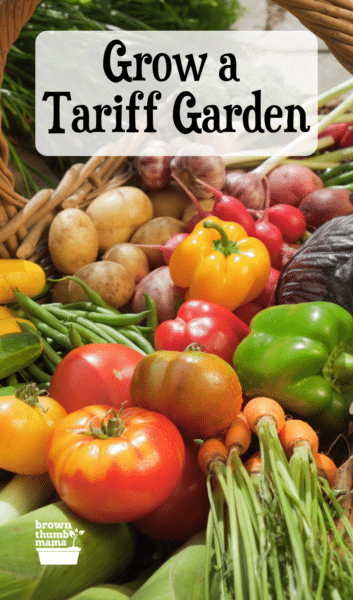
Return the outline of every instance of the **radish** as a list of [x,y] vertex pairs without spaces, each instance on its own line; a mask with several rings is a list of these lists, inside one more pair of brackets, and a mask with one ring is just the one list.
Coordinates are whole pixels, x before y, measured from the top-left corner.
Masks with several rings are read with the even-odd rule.
[[[332,123],[327,126],[318,134],[318,138],[332,137],[334,141],[331,145],[326,147],[326,149],[331,149],[339,147],[341,139],[347,130],[349,126],[349,122],[345,122],[341,123]],[[343,147],[345,146],[340,146]]]
[[307,167],[299,164],[283,164],[273,169],[268,175],[268,181],[270,188],[270,204],[289,204],[298,207],[302,199],[307,195],[315,190],[323,188],[323,182],[316,173]]
[[248,327],[253,317],[261,311],[263,310],[263,307],[259,304],[255,302],[250,302],[240,306],[233,311],[235,315],[239,317]]
[[268,214],[270,198],[270,190],[266,177],[264,181],[266,189],[266,194],[265,209],[262,216],[255,222],[255,237],[262,241],[266,247],[270,255],[271,265],[276,261],[281,251],[281,248],[283,244],[283,237],[279,228],[269,221]]
[[270,274],[265,287],[259,295],[255,298],[254,302],[259,305],[263,308],[266,308],[275,304],[275,293],[280,274],[280,272],[278,269],[271,267]]
[[240,224],[247,232],[248,236],[252,237],[256,236],[254,219],[242,203],[236,198],[224,194],[219,190],[211,185],[195,177],[195,183],[202,187],[206,188],[215,197],[216,201],[211,212],[204,211],[200,205],[197,199],[179,178],[174,174],[172,175],[177,182],[186,192],[197,209],[198,214],[193,216],[187,224],[186,228],[189,234],[200,220],[210,215],[216,216],[222,220],[234,222]]
[[301,244],[288,244],[284,242],[281,249],[280,253],[277,259],[273,265],[274,268],[280,271],[287,265],[294,255],[302,246]]
[[291,243],[295,243],[299,241],[304,233],[307,225],[303,212],[294,206],[286,204],[277,204],[268,208],[268,220],[275,225],[281,230],[284,242]]

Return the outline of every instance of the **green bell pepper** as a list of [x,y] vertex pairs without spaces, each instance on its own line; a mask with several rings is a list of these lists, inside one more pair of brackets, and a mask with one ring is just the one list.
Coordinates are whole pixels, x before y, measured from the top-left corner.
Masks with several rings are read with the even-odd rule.
[[297,416],[305,418],[317,415],[320,426],[338,429],[342,428],[348,422],[350,404],[353,400],[353,316],[339,305],[329,302],[320,301],[286,305],[273,306],[263,310],[255,316],[251,322],[249,335],[238,345],[233,358],[234,367],[241,383],[243,391],[249,398],[260,396],[270,397],[278,401],[284,409]]

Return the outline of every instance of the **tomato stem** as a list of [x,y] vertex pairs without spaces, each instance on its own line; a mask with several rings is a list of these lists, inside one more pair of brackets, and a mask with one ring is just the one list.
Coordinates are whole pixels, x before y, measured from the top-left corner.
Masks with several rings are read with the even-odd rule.
[[114,437],[120,437],[125,429],[125,425],[122,419],[122,412],[124,408],[125,401],[121,406],[118,412],[115,409],[111,408],[107,411],[100,421],[99,426],[93,425],[97,421],[97,417],[93,417],[88,423],[88,427],[77,430],[77,433],[94,437],[96,439],[108,439]]
[[46,409],[41,405],[39,401],[39,397],[38,397],[41,392],[36,383],[31,382],[22,386],[16,391],[15,396],[24,402],[28,405],[32,407],[39,407],[45,414],[48,409]]

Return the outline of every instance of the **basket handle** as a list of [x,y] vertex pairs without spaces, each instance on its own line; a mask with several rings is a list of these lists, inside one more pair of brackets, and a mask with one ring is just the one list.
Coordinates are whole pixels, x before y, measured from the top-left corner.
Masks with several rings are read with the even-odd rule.
[[[18,37],[22,27],[31,17],[36,7],[42,0],[0,0],[0,21],[1,25],[0,40],[0,90],[2,84],[4,71],[8,53],[13,43]],[[1,125],[2,119],[0,110],[0,169],[7,178],[13,183],[13,178],[12,173],[7,169],[9,153],[6,141],[2,132]]]

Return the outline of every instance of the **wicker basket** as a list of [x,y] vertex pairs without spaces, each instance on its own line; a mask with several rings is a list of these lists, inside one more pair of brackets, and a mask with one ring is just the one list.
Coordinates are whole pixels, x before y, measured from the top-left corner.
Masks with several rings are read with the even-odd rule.
[[[92,157],[84,164],[74,164],[65,174],[56,189],[43,189],[28,200],[14,191],[14,178],[8,166],[9,153],[7,144],[1,129],[1,111],[0,113],[0,258],[14,257],[30,259],[50,265],[46,240],[48,229],[55,212],[61,208],[74,207],[83,208],[94,198],[107,189],[126,183],[132,177],[132,169],[125,157]],[[317,0],[276,0],[277,4],[283,6],[297,17],[305,25],[325,41],[332,52],[345,68],[353,74],[353,59],[351,55],[353,48],[353,0],[332,0],[328,2]],[[1,25],[0,46],[0,88],[8,52],[17,38],[24,23],[29,20],[40,0],[0,0],[0,21]]]
[[329,49],[342,66],[353,75],[353,0],[274,0],[276,4],[284,8],[296,17],[299,21],[319,38],[323,40]]

